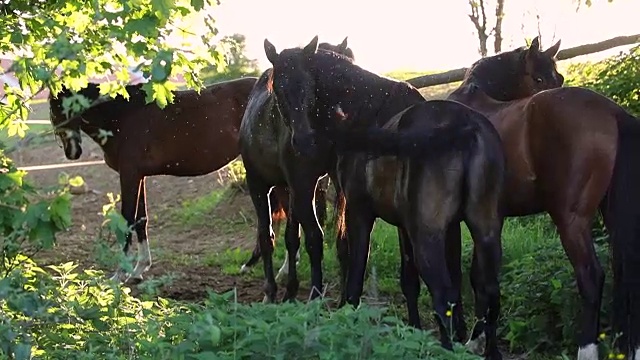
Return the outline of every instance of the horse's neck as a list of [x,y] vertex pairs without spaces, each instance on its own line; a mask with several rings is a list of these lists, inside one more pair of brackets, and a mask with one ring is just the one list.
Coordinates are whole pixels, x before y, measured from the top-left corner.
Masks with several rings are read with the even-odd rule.
[[[401,111],[414,104],[425,100],[416,89],[409,86],[406,84],[375,76],[372,80],[365,83],[355,83],[353,87],[348,91],[354,94],[347,93],[343,94],[344,98],[352,98],[356,101],[352,101],[345,103],[341,103],[342,110],[351,118],[352,126],[359,127],[382,126],[391,118]],[[343,98],[340,95],[338,99]]]
[[88,136],[104,149],[104,143],[103,145],[105,139],[103,138],[104,132],[100,131],[112,132],[106,140],[117,137],[118,133],[117,129],[119,120],[111,117],[108,112],[104,113],[90,109],[84,113],[79,120],[80,122],[80,129]]
[[470,83],[464,83],[452,92],[448,97],[449,100],[454,100],[470,107],[486,115],[493,113],[509,105],[509,103],[493,99],[481,89],[478,85]]

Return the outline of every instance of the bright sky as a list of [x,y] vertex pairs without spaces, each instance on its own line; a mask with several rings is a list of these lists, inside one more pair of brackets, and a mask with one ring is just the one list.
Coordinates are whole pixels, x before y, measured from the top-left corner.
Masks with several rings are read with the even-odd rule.
[[[238,33],[246,35],[248,56],[257,59],[264,69],[270,66],[264,54],[263,43],[265,36],[280,50],[306,44],[317,34],[321,41],[338,43],[347,35],[359,65],[376,72],[385,72],[397,69],[410,70],[445,70],[469,65],[478,58],[478,43],[473,25],[467,16],[469,10],[468,0],[394,0],[390,1],[350,0],[222,0],[222,5],[214,9],[217,25],[223,35]],[[541,41],[544,49],[561,37],[563,48],[601,41],[614,36],[634,34],[640,32],[640,0],[614,0],[612,4],[604,0],[594,0],[591,9],[584,6],[576,14],[573,0],[506,0],[505,7],[503,51],[525,45],[525,37],[533,38],[537,33],[536,13],[541,17]],[[492,6],[486,12],[491,15],[496,9]],[[619,52],[617,48],[607,54]],[[488,46],[492,49],[492,37]]]

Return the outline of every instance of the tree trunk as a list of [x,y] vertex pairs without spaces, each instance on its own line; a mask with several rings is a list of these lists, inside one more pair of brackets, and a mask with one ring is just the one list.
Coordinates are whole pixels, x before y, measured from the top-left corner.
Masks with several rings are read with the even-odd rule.
[[496,22],[493,33],[494,33],[494,53],[497,54],[501,52],[502,38],[502,32],[501,30],[504,13],[504,0],[497,0],[496,9]]
[[487,21],[485,7],[485,0],[468,0],[469,4],[471,8],[471,13],[472,14],[468,15],[471,21],[476,29],[479,42],[479,54],[483,57],[487,56],[488,53],[487,42],[489,36],[487,33]]
[[[616,47],[640,43],[640,33],[635,35],[615,37],[601,42],[583,45],[571,48],[561,50],[556,56],[557,60],[564,60],[580,56],[599,52],[611,49]],[[440,73],[427,75],[405,80],[416,88],[420,88],[449,83],[463,80],[465,74],[468,68],[460,68]]]

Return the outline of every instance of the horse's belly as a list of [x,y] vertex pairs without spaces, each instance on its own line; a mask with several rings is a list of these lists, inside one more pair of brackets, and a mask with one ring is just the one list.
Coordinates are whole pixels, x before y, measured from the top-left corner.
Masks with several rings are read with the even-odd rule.
[[241,146],[241,153],[245,164],[250,163],[253,170],[259,174],[265,180],[274,184],[281,183],[284,179],[284,175],[280,163],[279,145],[277,139],[266,135],[259,135],[255,133],[245,142]]
[[399,226],[399,211],[402,191],[401,186],[401,166],[395,157],[381,157],[374,160],[368,161],[365,167],[366,187],[369,197],[372,203],[373,209],[376,215],[392,225]]
[[510,168],[507,164],[507,173],[503,198],[505,207],[505,216],[521,216],[538,213],[544,210],[540,195],[538,197],[536,176],[533,172],[525,171],[515,166]]

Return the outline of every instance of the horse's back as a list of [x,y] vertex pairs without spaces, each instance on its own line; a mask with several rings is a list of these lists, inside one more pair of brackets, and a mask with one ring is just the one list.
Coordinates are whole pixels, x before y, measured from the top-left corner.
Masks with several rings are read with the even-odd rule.
[[[462,148],[454,146],[435,157],[421,158],[400,158],[388,156],[368,160],[365,165],[366,190],[370,195],[376,212],[387,221],[396,225],[400,218],[405,218],[411,214],[418,214],[433,228],[443,226],[460,210],[463,203],[462,195],[469,192],[463,188],[473,182],[476,186],[480,180],[487,184],[495,180],[499,184],[504,173],[503,166],[504,159],[499,135],[485,116],[460,103],[446,100],[435,100],[415,104],[393,117],[383,126],[388,130],[403,132],[418,132],[443,131],[452,137],[461,131],[468,131],[470,126],[476,134],[476,141]],[[413,200],[427,198],[427,202]]]

